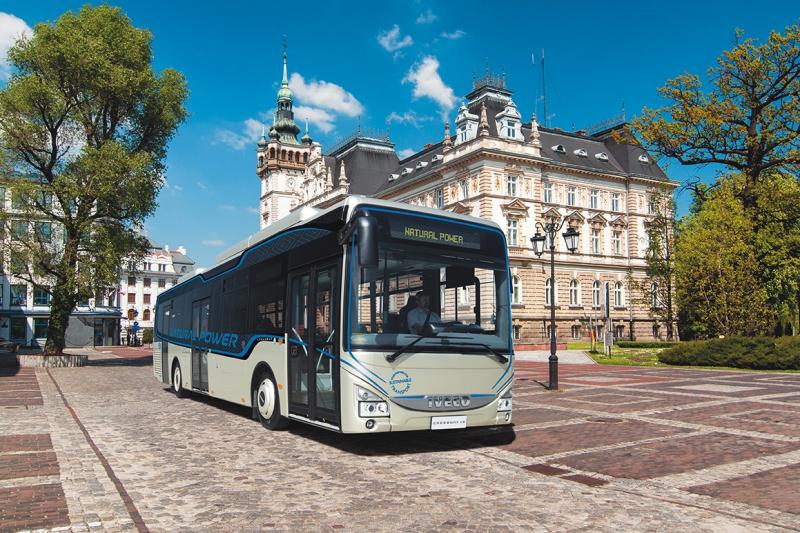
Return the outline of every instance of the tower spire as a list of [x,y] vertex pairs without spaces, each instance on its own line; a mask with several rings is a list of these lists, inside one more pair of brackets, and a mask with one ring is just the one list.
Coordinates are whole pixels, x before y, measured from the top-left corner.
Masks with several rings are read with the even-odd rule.
[[282,85],[288,85],[287,66],[287,57],[286,46],[286,42],[284,39],[283,49],[284,47],[283,56],[283,72]]

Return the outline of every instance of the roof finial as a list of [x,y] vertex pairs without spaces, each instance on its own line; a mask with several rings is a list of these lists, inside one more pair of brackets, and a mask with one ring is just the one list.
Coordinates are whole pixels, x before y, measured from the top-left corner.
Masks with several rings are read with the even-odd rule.
[[283,37],[283,75],[282,84],[288,84],[287,67],[287,38],[285,34]]
[[445,121],[444,128],[443,153],[449,151],[452,147],[452,142],[450,129],[450,125],[449,121]]
[[482,101],[481,106],[480,112],[479,133],[481,137],[489,135],[489,126],[487,116],[487,111],[485,101]]

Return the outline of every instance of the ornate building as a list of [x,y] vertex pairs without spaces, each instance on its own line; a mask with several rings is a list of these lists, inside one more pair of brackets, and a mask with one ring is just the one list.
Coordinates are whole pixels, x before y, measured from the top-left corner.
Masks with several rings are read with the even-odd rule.
[[[400,161],[388,136],[357,133],[341,141],[326,154],[307,134],[298,143],[284,56],[284,76],[278,95],[278,111],[268,139],[262,137],[258,145],[258,174],[261,179],[261,228],[303,205],[326,207],[348,194],[361,194],[450,210],[495,221],[506,230],[512,272],[514,333],[517,343],[543,343],[549,336],[550,305],[556,305],[558,339],[589,339],[591,330],[605,327],[601,314],[607,284],[609,288],[611,324],[617,338],[644,339],[662,338],[667,328],[656,318],[661,314],[631,289],[633,281],[646,284],[644,255],[648,245],[646,228],[652,212],[652,198],[658,191],[676,186],[637,143],[620,141],[613,133],[624,125],[619,122],[598,132],[568,132],[555,128],[542,128],[533,116],[525,123],[503,78],[489,75],[473,82],[473,89],[458,110],[453,133],[445,123],[443,139]],[[556,280],[549,280],[549,256],[535,257],[528,239],[536,232],[536,224],[563,218],[581,233],[578,251],[571,255],[560,238],[556,245]],[[549,287],[555,282],[555,302],[550,302]]]

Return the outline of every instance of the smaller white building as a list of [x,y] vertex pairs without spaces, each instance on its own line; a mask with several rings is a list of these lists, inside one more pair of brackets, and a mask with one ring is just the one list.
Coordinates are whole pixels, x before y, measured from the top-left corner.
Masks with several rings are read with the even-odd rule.
[[139,264],[129,265],[123,270],[119,288],[121,313],[121,343],[126,344],[135,322],[140,328],[136,336],[141,340],[145,330],[152,329],[154,325],[156,298],[159,294],[176,285],[180,277],[194,270],[194,261],[186,255],[186,250],[182,245],[173,250],[167,245],[162,247],[151,242],[150,252]]

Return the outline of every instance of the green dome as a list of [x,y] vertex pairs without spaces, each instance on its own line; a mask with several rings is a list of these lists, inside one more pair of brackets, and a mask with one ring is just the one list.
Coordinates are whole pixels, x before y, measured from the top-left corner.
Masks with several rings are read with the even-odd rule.
[[282,84],[279,90],[277,95],[279,100],[292,100],[293,94],[291,90],[287,84]]

